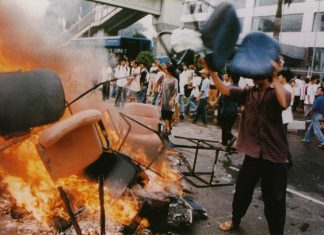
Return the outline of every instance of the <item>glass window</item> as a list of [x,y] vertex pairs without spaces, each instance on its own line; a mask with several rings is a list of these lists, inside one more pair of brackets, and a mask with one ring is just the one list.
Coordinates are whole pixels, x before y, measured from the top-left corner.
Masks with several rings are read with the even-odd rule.
[[291,14],[289,15],[283,15],[282,18],[281,31],[284,32],[299,32],[301,31],[303,16],[303,14]]
[[313,28],[314,33],[316,31],[324,31],[324,12],[317,12],[319,13],[315,13]]
[[226,1],[230,3],[236,8],[245,8],[246,4],[246,0],[228,0]]
[[[303,14],[292,14],[288,15],[282,15],[281,31],[284,32],[300,32],[302,26]],[[274,24],[275,16],[262,16],[260,17],[254,17],[253,20],[252,27],[252,31],[274,32]]]
[[[273,5],[277,5],[278,1],[279,0],[256,0],[255,2],[255,6],[266,6]],[[303,2],[306,0],[294,0],[292,4],[295,3],[299,2]]]
[[273,16],[263,16],[261,17],[253,17],[252,27],[252,31],[272,32],[273,32],[274,28],[274,21],[275,17]]

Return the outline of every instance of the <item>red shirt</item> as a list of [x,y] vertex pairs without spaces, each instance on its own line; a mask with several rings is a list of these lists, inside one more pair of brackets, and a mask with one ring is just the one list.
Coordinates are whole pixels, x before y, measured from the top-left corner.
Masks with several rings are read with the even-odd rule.
[[[261,157],[266,160],[277,163],[283,163],[287,162],[288,150],[288,145],[286,135],[283,127],[282,116],[282,110],[284,109],[279,104],[277,100],[274,88],[268,88],[265,92],[263,99],[258,102],[257,97],[257,91],[255,87],[247,87],[243,89],[237,87],[235,88],[230,88],[230,97],[231,97],[238,102],[244,105],[244,111],[241,117],[237,145],[238,150],[253,158],[257,158]],[[286,99],[287,103],[290,103],[291,97],[290,93],[286,91]]]

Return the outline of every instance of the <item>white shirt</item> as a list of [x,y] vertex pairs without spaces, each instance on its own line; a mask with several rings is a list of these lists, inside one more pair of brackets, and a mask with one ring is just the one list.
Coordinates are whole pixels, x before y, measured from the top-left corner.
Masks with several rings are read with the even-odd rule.
[[315,99],[316,93],[318,86],[318,84],[311,84],[313,83],[309,84],[308,88],[307,89],[307,93],[305,98],[305,102],[303,103],[310,105],[312,105],[313,104]]
[[303,83],[301,79],[295,79],[295,85],[296,83],[295,88],[295,96],[300,96],[301,94],[301,88],[303,85]]
[[109,67],[104,68],[101,73],[101,82],[103,82],[110,81],[112,77],[112,71],[111,67],[107,66]]
[[188,80],[188,71],[184,71],[180,74],[179,81],[180,79],[179,84],[180,90],[179,95],[183,95],[184,93],[184,87],[188,82],[189,78]]
[[196,97],[200,94],[199,87],[200,83],[201,85],[202,78],[198,76],[194,76],[192,82],[193,90],[191,91],[191,95],[194,95],[192,96]]
[[[291,105],[289,107],[282,111],[282,116],[283,124],[286,124],[293,121],[293,116],[292,112]],[[284,89],[290,93],[291,95],[292,93],[292,89],[290,85],[291,84],[286,83],[284,86]],[[293,103],[293,98],[292,101]]]
[[[120,80],[118,80],[116,81],[116,85],[119,87],[125,87],[127,84],[127,79],[129,76],[130,68],[125,65],[126,66],[121,66],[121,65],[117,67],[116,66],[115,74],[115,78],[116,78]],[[118,78],[123,78],[121,79]]]
[[[133,79],[129,86],[129,89],[133,91],[138,92],[141,90],[140,85],[140,78],[141,76],[140,71],[140,67],[135,68],[137,69],[133,69],[132,74],[132,79]],[[135,76],[135,80],[134,78]]]

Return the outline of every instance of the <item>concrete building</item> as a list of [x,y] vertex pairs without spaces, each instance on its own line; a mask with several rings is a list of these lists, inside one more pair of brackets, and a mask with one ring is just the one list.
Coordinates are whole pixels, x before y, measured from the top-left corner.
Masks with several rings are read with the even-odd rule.
[[[324,0],[295,0],[290,6],[286,5],[283,8],[282,27],[279,39],[283,53],[287,61],[285,65],[298,72],[320,73],[324,77]],[[277,0],[227,0],[236,8],[237,14],[241,23],[241,31],[239,43],[247,33],[253,31],[262,31],[272,35],[274,24],[275,15],[277,7]],[[208,0],[204,1],[194,0],[185,0],[181,20],[185,27],[195,29],[197,24],[201,29],[205,22],[213,12],[213,8],[223,0]]]

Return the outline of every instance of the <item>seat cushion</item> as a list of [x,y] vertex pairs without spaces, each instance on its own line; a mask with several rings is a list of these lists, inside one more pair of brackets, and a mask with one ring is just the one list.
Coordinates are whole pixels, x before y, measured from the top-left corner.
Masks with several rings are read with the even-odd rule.
[[228,59],[233,52],[240,32],[240,23],[237,17],[236,12],[233,6],[227,2],[223,2],[216,7],[213,13],[207,21],[203,30],[202,34],[202,38],[204,45],[208,50],[206,54],[206,61],[209,67],[215,71],[222,69],[225,65]]
[[246,78],[259,79],[271,78],[273,73],[273,67],[270,60],[278,61],[280,53],[280,48],[278,42],[274,39],[266,34],[262,32],[252,32],[247,35],[244,39],[238,51],[229,65],[229,68],[232,73],[239,75]]

